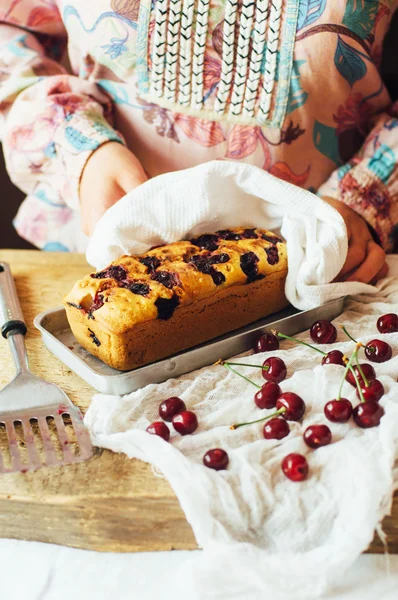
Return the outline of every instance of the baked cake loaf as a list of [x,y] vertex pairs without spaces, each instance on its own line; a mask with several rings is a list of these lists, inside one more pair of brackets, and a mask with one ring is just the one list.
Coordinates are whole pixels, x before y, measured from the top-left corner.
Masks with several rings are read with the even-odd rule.
[[109,365],[120,370],[130,370],[166,357],[246,325],[281,309],[288,304],[283,290],[287,273],[286,244],[272,233],[264,230],[238,228],[199,236],[194,239],[157,247],[140,256],[124,256],[102,271],[87,276],[76,284],[64,300],[68,319],[74,336],[83,347]]

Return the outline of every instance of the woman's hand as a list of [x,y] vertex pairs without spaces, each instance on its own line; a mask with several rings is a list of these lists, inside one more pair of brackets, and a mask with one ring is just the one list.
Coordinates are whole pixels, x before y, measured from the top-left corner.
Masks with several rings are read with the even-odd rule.
[[144,183],[148,178],[141,164],[131,151],[121,144],[116,142],[108,142],[100,147],[91,155],[84,168],[80,184],[81,217],[82,231],[89,236],[93,233],[96,224],[105,212],[109,208],[127,193]]
[[336,199],[327,197],[323,199],[338,211],[344,220],[346,225],[348,237],[348,252],[345,263],[336,280],[337,281],[355,281],[374,284],[380,279],[386,276],[388,272],[388,267],[386,263],[386,255],[384,251],[373,239],[366,222],[360,215],[342,202]]

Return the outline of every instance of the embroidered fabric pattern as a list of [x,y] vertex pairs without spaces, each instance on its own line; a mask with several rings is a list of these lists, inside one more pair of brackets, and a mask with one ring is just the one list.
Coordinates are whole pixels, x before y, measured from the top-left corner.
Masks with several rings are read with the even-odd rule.
[[151,92],[158,97],[162,97],[163,88],[164,66],[165,60],[166,42],[167,10],[168,0],[158,0],[156,7],[156,24],[155,31],[154,48],[152,58],[151,88]]
[[235,115],[239,115],[241,111],[242,106],[247,75],[250,42],[252,30],[254,10],[255,3],[251,0],[244,0],[242,5],[239,36],[236,57],[236,72],[230,107],[230,112]]
[[181,12],[182,4],[181,0],[170,0],[168,16],[167,47],[165,66],[165,89],[164,94],[166,99],[173,102],[175,101],[177,82],[177,71],[179,40],[179,33],[181,18]]
[[179,53],[180,51],[179,91],[178,102],[183,106],[189,106],[191,93],[191,79],[192,73],[191,69],[192,51],[192,44],[191,39],[195,0],[184,0],[183,5],[181,23],[180,46]]
[[[278,89],[278,54],[284,39],[284,20],[288,29],[294,29],[296,25],[284,17],[284,6],[288,4],[289,0],[234,0],[225,0],[224,19],[218,26],[218,51],[221,58],[221,66],[218,83],[207,91],[205,84],[205,64],[209,59],[210,41],[214,49],[214,28],[212,31],[210,0],[158,0],[154,9],[152,63],[149,68],[150,94],[144,94],[145,99],[176,111],[216,120],[223,119],[242,124],[262,124],[267,122],[280,127],[284,115],[278,115],[278,123],[273,118],[273,99]],[[293,56],[293,43],[289,44],[289,48],[284,48],[284,57],[288,53],[290,62]]]
[[192,71],[192,95],[191,106],[195,109],[200,109],[203,104],[203,82],[204,60],[206,45],[210,4],[209,0],[199,0],[197,9],[195,38],[194,47]]
[[233,76],[235,52],[234,48],[235,28],[238,4],[237,0],[227,0],[224,22],[223,35],[222,69],[220,82],[214,108],[217,113],[221,114],[224,112],[229,94]]
[[261,75],[261,70],[263,58],[263,54],[265,45],[265,34],[269,12],[269,5],[268,0],[258,0],[256,8],[256,13],[253,34],[253,46],[250,58],[249,72],[246,85],[243,110],[243,114],[247,117],[253,117],[258,88]]
[[277,64],[277,54],[279,46],[281,21],[282,15],[282,4],[283,0],[272,0],[271,8],[266,51],[264,72],[262,84],[262,92],[259,109],[260,113],[259,118],[260,122],[264,122],[268,119],[270,110],[272,95],[275,83]]

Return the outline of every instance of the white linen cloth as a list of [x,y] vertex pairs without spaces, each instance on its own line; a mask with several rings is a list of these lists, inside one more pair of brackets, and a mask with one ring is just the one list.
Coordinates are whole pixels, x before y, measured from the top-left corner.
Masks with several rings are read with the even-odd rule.
[[[393,345],[394,357],[388,362],[374,366],[387,392],[381,401],[386,413],[378,427],[367,430],[358,429],[352,421],[343,425],[328,423],[323,414],[323,406],[329,400],[335,398],[342,378],[343,368],[338,366],[321,366],[319,356],[309,349],[285,341],[274,354],[284,359],[288,366],[288,378],[280,384],[283,390],[296,392],[306,401],[307,409],[302,423],[290,423],[292,433],[280,442],[263,440],[261,423],[230,431],[229,424],[259,418],[267,413],[256,408],[253,399],[255,388],[221,366],[213,366],[158,385],[151,385],[124,397],[96,395],[85,418],[95,444],[149,462],[168,479],[177,496],[199,544],[205,551],[200,561],[185,566],[178,580],[185,583],[188,598],[236,598],[255,599],[260,591],[266,600],[280,598],[309,600],[320,595],[344,576],[345,571],[370,544],[375,529],[389,510],[397,479],[392,469],[398,454],[398,334],[376,335]],[[375,297],[365,296],[348,301],[346,310],[337,321],[345,323],[353,335],[364,341],[375,337],[377,316],[388,310],[398,311],[398,280],[385,279]],[[173,432],[170,444],[145,432],[147,425],[158,418],[158,406],[162,400],[176,394],[198,415],[199,428],[193,435],[182,437]],[[300,452],[308,458],[310,475],[306,482],[293,483],[281,473],[281,460],[291,452]],[[301,435],[309,424],[327,422],[333,434],[333,444],[313,451],[307,448]],[[202,465],[203,453],[213,447],[222,447],[229,453],[230,463],[227,471],[215,472]],[[263,380],[257,368],[241,368],[242,372],[260,384]],[[342,394],[357,405],[355,389],[345,382]],[[253,364],[261,364],[266,355],[258,354],[244,359]],[[349,352],[354,343],[340,342],[333,346]]]
[[143,253],[153,246],[185,239],[201,234],[238,226],[266,228],[280,233],[287,241],[289,268],[286,286],[286,296],[292,304],[301,309],[316,307],[331,299],[347,295],[374,291],[373,286],[357,283],[341,283],[329,284],[338,274],[345,261],[347,250],[347,234],[344,222],[338,212],[316,195],[283,181],[252,165],[226,161],[214,161],[186,170],[165,174],[150,180],[127,195],[107,211],[98,224],[90,241],[87,251],[87,261],[100,270],[122,255]]
[[[180,568],[189,556],[191,561],[199,560],[202,551],[126,553],[113,553],[95,552],[43,543],[4,539],[0,541],[1,599],[9,600],[191,600],[184,590],[176,588]],[[343,582],[339,583],[321,600],[396,600],[398,585],[398,555],[386,558],[382,555],[369,555],[362,555],[346,575]],[[265,600],[261,594],[255,600]],[[244,595],[238,600],[246,600]]]
[[[253,404],[254,387],[220,366],[213,366],[158,385],[152,385],[124,397],[96,395],[85,418],[95,444],[149,462],[170,481],[199,544],[205,550],[199,563],[184,566],[177,579],[189,598],[238,599],[253,600],[261,593],[265,599],[307,600],[318,597],[339,580],[372,540],[373,532],[388,511],[396,481],[393,468],[398,452],[398,333],[383,337],[395,347],[393,360],[377,366],[377,372],[387,391],[381,402],[386,412],[379,427],[362,431],[352,423],[337,425],[328,423],[333,434],[333,444],[313,452],[306,447],[301,434],[309,424],[324,422],[323,405],[336,396],[343,372],[340,366],[321,367],[317,353],[286,341],[277,354],[288,364],[288,378],[281,385],[283,391],[298,392],[308,404],[302,423],[291,423],[291,434],[280,442],[263,440],[261,423],[231,431],[229,424],[258,418],[264,414]],[[212,163],[184,172],[162,176],[144,185],[111,209],[99,224],[88,250],[88,260],[100,269],[121,254],[145,251],[149,246],[236,225],[263,226],[273,230],[279,227],[288,242],[289,266],[287,293],[292,303],[301,308],[308,308],[344,293],[368,293],[349,302],[338,322],[344,322],[363,342],[376,336],[376,317],[386,311],[398,312],[398,281],[390,277],[376,288],[355,283],[325,285],[340,271],[347,249],[346,231],[339,214],[315,196],[280,181],[251,166],[225,163]],[[199,418],[199,429],[191,436],[172,435],[170,444],[145,432],[146,425],[158,418],[158,405],[163,399],[177,394]],[[310,477],[306,482],[294,483],[285,478],[280,467],[284,455],[297,451],[309,457]],[[216,446],[226,449],[231,461],[228,470],[217,473],[203,466],[202,458],[205,451]],[[253,367],[243,372],[258,383],[263,382],[259,370]],[[342,394],[357,403],[354,389],[346,383]],[[264,354],[245,358],[253,365],[263,363]],[[354,344],[341,342],[336,346],[348,353]]]

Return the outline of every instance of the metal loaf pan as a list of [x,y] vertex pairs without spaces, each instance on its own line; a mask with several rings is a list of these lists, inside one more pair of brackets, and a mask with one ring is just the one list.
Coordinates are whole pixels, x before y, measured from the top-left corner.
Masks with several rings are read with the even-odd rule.
[[245,327],[168,358],[128,372],[118,371],[108,366],[83,349],[75,340],[69,326],[64,308],[52,309],[42,313],[35,318],[34,325],[41,333],[43,341],[48,350],[57,357],[72,370],[99,392],[120,395],[129,393],[152,383],[159,383],[214,363],[219,359],[225,359],[250,350],[261,333],[275,329],[279,330],[288,335],[294,335],[309,328],[313,322],[319,319],[332,320],[343,312],[344,298],[340,298],[315,309],[301,312],[294,308],[290,307]]

